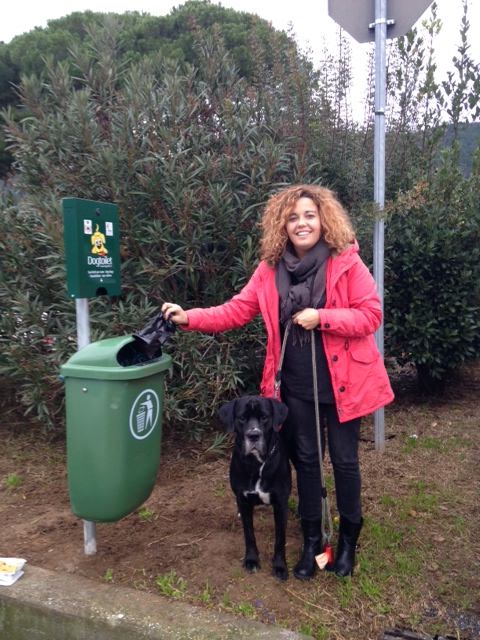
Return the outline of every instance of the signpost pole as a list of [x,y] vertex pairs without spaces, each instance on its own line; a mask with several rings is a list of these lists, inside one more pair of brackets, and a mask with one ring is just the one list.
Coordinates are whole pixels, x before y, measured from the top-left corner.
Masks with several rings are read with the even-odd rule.
[[[328,0],[328,14],[360,43],[375,40],[375,126],[374,149],[374,198],[380,215],[375,224],[373,241],[374,247],[374,274],[383,310],[384,300],[384,224],[383,213],[385,197],[385,121],[386,99],[386,39],[404,36],[432,2],[432,0]],[[384,408],[374,413],[375,441],[375,448],[382,453],[385,449]],[[375,336],[380,353],[384,356],[384,329],[382,324]],[[387,19],[387,1],[391,14],[396,19]]]
[[[90,343],[90,330],[89,313],[88,298],[75,298],[76,310],[77,340],[78,351]],[[96,524],[87,520],[83,520],[84,542],[84,553],[87,555],[95,555],[97,551],[96,536]]]
[[[375,223],[373,245],[373,271],[383,311],[384,301],[384,225],[383,212],[385,200],[385,119],[386,97],[386,49],[387,27],[387,0],[375,0],[375,121],[374,144],[374,199],[377,205],[380,216]],[[384,409],[380,408],[374,414],[375,447],[377,451],[384,452],[385,444]],[[384,352],[384,328],[383,321],[375,335],[378,348],[383,358]]]

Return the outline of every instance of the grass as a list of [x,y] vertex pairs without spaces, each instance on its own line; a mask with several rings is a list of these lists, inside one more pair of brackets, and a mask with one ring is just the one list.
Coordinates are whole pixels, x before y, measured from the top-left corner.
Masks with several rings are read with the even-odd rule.
[[256,611],[255,607],[251,604],[246,602],[240,602],[233,605],[231,610],[235,613],[240,615],[244,617],[252,618],[256,618]]
[[327,489],[327,492],[330,493],[333,491],[334,487],[334,482],[333,477],[330,473],[329,475],[326,475],[324,480],[326,489]]
[[140,520],[145,521],[151,521],[155,519],[156,515],[154,511],[147,508],[148,507],[143,507],[137,512]]
[[224,593],[222,596],[221,600],[221,604],[224,608],[228,608],[232,605],[232,601],[230,596],[228,593]]
[[103,577],[103,580],[108,583],[114,582],[113,581],[113,570],[110,568],[108,568],[105,573]]
[[392,549],[397,549],[402,542],[403,534],[395,524],[388,521],[384,522],[365,517],[364,522],[364,527],[363,536],[368,536],[368,545],[372,547],[375,555],[390,553]]
[[169,571],[170,572],[157,576],[155,580],[156,585],[162,595],[176,599],[180,599],[185,596],[187,589],[187,583],[184,579],[177,575],[176,570]]
[[418,575],[421,571],[423,562],[422,561],[422,552],[417,548],[412,547],[399,551],[394,555],[394,560],[395,564],[394,569],[398,579],[406,584],[408,584],[413,576]]
[[200,593],[198,597],[199,600],[202,604],[207,605],[211,604],[213,601],[214,595],[215,595],[213,587],[210,585],[208,581],[207,581],[203,589]]
[[288,507],[290,514],[294,516],[292,517],[297,517],[298,515],[298,500],[295,496],[291,495],[290,496],[288,500]]
[[12,473],[8,474],[5,480],[5,486],[9,489],[11,490],[16,489],[22,485],[23,483],[23,477],[20,475],[16,473]]
[[463,537],[468,531],[468,526],[466,518],[462,516],[458,516],[454,515],[452,519],[452,527],[455,538]]
[[386,507],[393,507],[397,504],[397,500],[398,499],[393,496],[389,495],[382,495],[379,500],[380,504]]
[[348,610],[351,604],[354,593],[354,589],[353,584],[351,579],[346,578],[339,580],[337,591],[338,599],[339,606],[343,609]]
[[331,629],[323,625],[316,625],[306,624],[300,626],[298,630],[300,633],[311,636],[317,640],[330,640],[332,637],[331,633]]
[[257,609],[253,603],[242,600],[233,599],[229,593],[225,592],[222,596],[219,604],[223,610],[233,614],[252,619],[257,619]]
[[433,483],[428,484],[422,480],[416,480],[411,483],[409,491],[406,495],[396,497],[388,494],[385,494],[380,497],[380,504],[388,509],[390,513],[394,512],[399,521],[406,522],[418,517],[432,517],[438,515],[442,499],[441,493]]
[[217,497],[221,498],[226,496],[227,494],[227,487],[226,483],[222,483],[220,484],[219,484],[215,487],[214,492],[215,497]]
[[417,449],[421,449],[433,452],[445,452],[452,449],[464,448],[471,445],[471,440],[457,436],[446,437],[432,436],[418,436],[414,434],[405,438],[403,452],[408,454]]
[[374,579],[365,574],[359,574],[359,587],[361,592],[368,598],[373,601],[378,602],[381,598],[383,592],[382,591],[381,585],[377,583]]

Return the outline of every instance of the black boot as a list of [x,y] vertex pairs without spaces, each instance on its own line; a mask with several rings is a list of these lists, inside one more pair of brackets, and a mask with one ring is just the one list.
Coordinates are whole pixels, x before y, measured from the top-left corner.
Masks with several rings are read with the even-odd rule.
[[299,579],[304,580],[308,580],[314,576],[316,569],[316,563],[315,556],[321,553],[322,547],[321,520],[312,521],[302,519],[301,524],[304,540],[301,558],[294,569],[294,576]]
[[357,542],[363,523],[363,517],[359,523],[353,523],[341,516],[340,519],[340,526],[336,557],[333,565],[327,565],[326,569],[333,572],[340,577],[344,577],[353,575],[355,560],[355,554]]

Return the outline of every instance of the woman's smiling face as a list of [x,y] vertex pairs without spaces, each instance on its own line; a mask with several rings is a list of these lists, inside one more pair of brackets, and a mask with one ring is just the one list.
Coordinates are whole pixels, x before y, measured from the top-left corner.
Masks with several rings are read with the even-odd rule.
[[318,207],[312,199],[307,197],[301,197],[297,201],[293,209],[288,216],[285,227],[287,232],[288,237],[292,244],[298,257],[303,258],[306,254],[319,240],[321,236],[321,227]]

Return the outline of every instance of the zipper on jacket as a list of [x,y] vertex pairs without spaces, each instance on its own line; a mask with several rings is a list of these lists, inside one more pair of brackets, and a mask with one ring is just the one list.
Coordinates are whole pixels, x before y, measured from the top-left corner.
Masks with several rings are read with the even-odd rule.
[[348,338],[346,339],[345,340],[344,346],[345,350],[348,350],[349,348],[349,340]]

